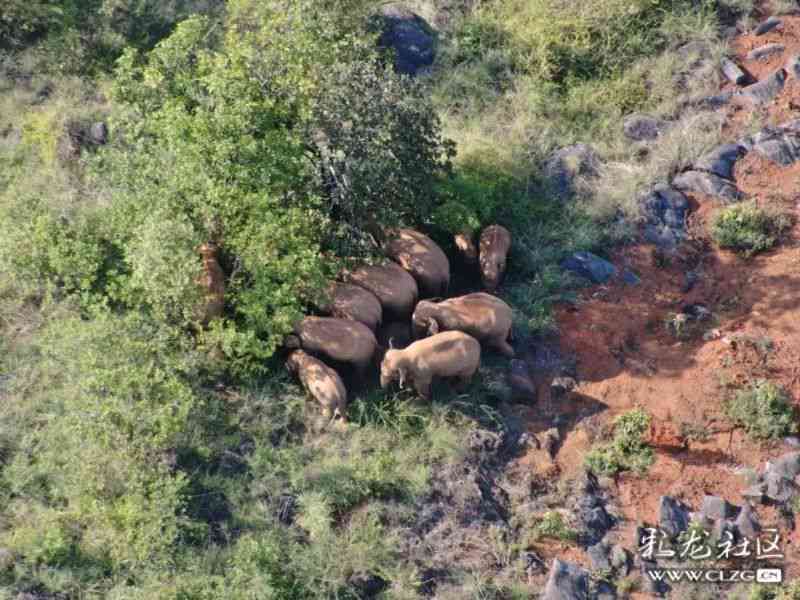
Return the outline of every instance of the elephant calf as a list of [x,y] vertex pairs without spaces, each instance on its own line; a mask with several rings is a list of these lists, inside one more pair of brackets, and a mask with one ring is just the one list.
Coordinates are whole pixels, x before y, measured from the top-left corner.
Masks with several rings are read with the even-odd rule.
[[449,287],[450,279],[450,266],[448,258],[438,245],[426,235],[411,229],[399,229],[389,232],[389,238],[384,247],[386,254],[400,265],[413,276],[417,283],[421,297],[445,296]]
[[491,225],[483,230],[480,236],[479,245],[479,260],[482,283],[487,290],[494,291],[499,285],[505,273],[507,256],[511,245],[511,233],[505,228],[498,225]]
[[375,332],[382,322],[382,309],[379,299],[371,292],[356,285],[334,282],[328,289],[329,302],[320,307],[320,311],[338,318],[346,319],[361,322]]
[[390,349],[386,354],[381,364],[380,382],[382,388],[386,388],[392,381],[398,380],[401,387],[409,380],[421,397],[430,398],[431,384],[434,377],[457,378],[462,386],[469,383],[480,365],[480,344],[476,339],[462,332],[456,331],[449,331],[415,342],[403,350]]
[[423,300],[418,303],[412,317],[413,334],[416,338],[449,330],[455,330],[465,332],[487,345],[496,349],[509,358],[513,358],[515,354],[514,350],[508,342],[511,336],[512,326],[512,309],[501,299],[486,293],[473,293],[467,295],[450,299],[437,303]]
[[356,321],[327,317],[305,317],[295,325],[295,333],[299,339],[300,348],[311,354],[323,356],[335,361],[352,365],[358,377],[363,378],[371,364],[377,347],[377,341],[372,331],[364,324]]
[[371,265],[363,266],[351,272],[346,275],[347,281],[368,290],[378,298],[382,307],[384,318],[388,319],[392,318],[400,320],[409,318],[419,296],[417,283],[411,275],[397,264],[392,262],[381,265]]
[[302,350],[294,350],[287,359],[287,367],[289,371],[296,374],[304,388],[321,406],[326,417],[330,419],[346,419],[347,391],[338,373],[318,359],[311,356]]

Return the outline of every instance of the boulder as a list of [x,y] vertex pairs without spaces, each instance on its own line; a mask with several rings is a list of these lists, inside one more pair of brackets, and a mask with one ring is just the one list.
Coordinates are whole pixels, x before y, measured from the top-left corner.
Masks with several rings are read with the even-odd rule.
[[764,495],[766,491],[766,483],[762,482],[759,482],[740,492],[742,496],[748,499],[751,499],[757,502],[762,502],[764,499]]
[[700,512],[703,518],[713,521],[721,519],[732,519],[738,514],[739,508],[729,503],[724,499],[718,496],[706,495],[703,499]]
[[683,503],[672,497],[668,496],[661,496],[659,506],[659,527],[671,538],[675,538],[682,532],[689,528],[689,509]]
[[623,121],[623,131],[625,136],[630,139],[636,141],[652,140],[657,138],[667,127],[667,122],[648,115],[640,114],[630,114]]
[[772,16],[762,22],[754,29],[754,33],[757,37],[765,34],[777,28],[782,25],[782,20],[774,16]]
[[597,256],[592,253],[583,251],[584,252],[577,252],[560,263],[562,268],[566,270],[574,273],[581,277],[588,279],[595,283],[605,283],[617,274],[617,270],[615,266],[608,261]]
[[787,72],[787,74],[796,78],[800,78],[800,55],[792,55],[787,62],[784,68]]
[[723,74],[728,80],[736,85],[744,85],[749,81],[749,77],[736,63],[725,57],[723,57],[720,62],[721,69]]
[[435,59],[436,51],[436,38],[435,33],[429,25],[418,15],[400,4],[391,4],[382,8],[379,15],[381,34],[379,38],[379,46],[393,51],[395,70],[399,73],[414,76],[423,69],[432,65]]
[[544,174],[549,181],[558,197],[563,200],[573,195],[576,191],[576,184],[579,177],[591,177],[596,175],[599,168],[600,162],[594,150],[586,144],[578,144],[571,146],[565,147],[553,152],[547,160],[544,167]]
[[783,52],[785,48],[782,44],[774,43],[769,43],[754,49],[749,52],[746,57],[749,60],[760,60]]
[[642,201],[646,221],[644,235],[646,240],[664,249],[672,249],[686,238],[685,219],[689,206],[689,202],[685,195],[671,187],[663,185],[657,185]]
[[797,133],[790,129],[778,129],[768,128],[757,134],[751,139],[752,149],[764,156],[766,158],[782,166],[788,166],[800,159],[800,134]]
[[701,158],[692,165],[693,169],[712,173],[722,178],[732,180],[734,167],[739,158],[743,156],[746,151],[744,147],[737,143],[731,143],[719,146]]
[[88,136],[91,142],[97,145],[105,145],[108,141],[108,128],[105,122],[96,122],[91,125],[89,129]]
[[781,93],[784,87],[786,79],[786,71],[782,68],[777,70],[759,82],[751,84],[740,91],[740,95],[755,105],[762,105],[771,101]]
[[550,570],[545,588],[541,600],[589,600],[589,572],[578,565],[555,559]]
[[714,110],[718,109],[730,103],[734,95],[734,91],[727,91],[702,98],[695,103],[700,108]]
[[743,536],[750,539],[755,538],[761,530],[761,528],[754,510],[748,503],[745,503],[736,519],[735,524],[738,532]]
[[587,548],[587,553],[591,562],[592,568],[596,570],[606,570],[611,569],[611,546],[604,541],[601,541]]
[[775,502],[780,503],[788,502],[796,492],[796,487],[791,480],[787,479],[778,473],[769,471],[765,474],[764,481],[766,488],[763,495]]
[[786,479],[794,480],[800,473],[800,452],[790,452],[771,462],[766,470],[769,473],[773,473]]
[[737,202],[743,198],[743,195],[733,183],[714,174],[702,171],[691,170],[682,173],[675,177],[672,182],[673,187],[684,192],[696,192],[719,198],[727,203]]
[[620,577],[625,577],[630,573],[632,562],[631,555],[625,548],[618,544],[615,544],[611,549],[610,561],[612,567]]
[[598,543],[614,525],[614,519],[606,510],[601,502],[599,505],[579,511],[579,518],[583,527],[580,537],[585,545],[592,545]]

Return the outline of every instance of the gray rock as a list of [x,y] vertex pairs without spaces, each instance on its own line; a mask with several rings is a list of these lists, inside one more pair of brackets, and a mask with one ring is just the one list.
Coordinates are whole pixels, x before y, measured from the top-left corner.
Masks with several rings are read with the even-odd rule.
[[783,166],[788,166],[800,159],[800,135],[790,130],[774,129],[766,129],[752,137],[752,149],[761,154],[768,159]]
[[736,85],[745,85],[749,80],[749,78],[745,72],[735,63],[726,57],[723,57],[720,62],[721,69],[723,74],[728,80]]
[[595,283],[605,283],[617,274],[617,270],[615,266],[606,260],[599,257],[589,252],[576,252],[561,263],[562,268],[590,280]]
[[664,249],[672,249],[686,238],[685,220],[690,203],[684,194],[668,186],[658,185],[642,200],[646,222],[644,234],[646,240]]
[[784,67],[788,74],[796,78],[800,78],[800,55],[793,55],[789,59]]
[[760,60],[782,52],[786,49],[782,44],[774,43],[769,43],[754,49],[747,54],[747,60]]
[[626,137],[632,140],[637,141],[652,140],[657,138],[667,127],[667,122],[648,115],[640,114],[630,114],[623,121],[623,131]]
[[551,390],[551,398],[556,399],[563,398],[577,386],[577,382],[571,377],[557,377],[552,380],[550,388]]
[[708,96],[697,101],[698,107],[706,109],[715,110],[727,105],[732,99],[734,95],[733,91],[726,91],[714,95]]
[[555,559],[550,570],[545,588],[541,600],[589,600],[589,572],[578,565]]
[[718,176],[712,173],[700,171],[691,170],[682,173],[675,177],[672,182],[673,187],[684,192],[696,192],[719,198],[727,203],[732,203],[740,201],[743,197],[742,193],[738,189],[733,183]]
[[781,503],[789,501],[796,492],[796,488],[792,481],[781,476],[780,474],[770,471],[765,474],[766,489],[764,495],[768,498],[776,502]]
[[723,498],[716,496],[706,495],[703,499],[700,512],[704,518],[714,521],[720,519],[732,519],[738,514],[739,508],[729,503]]
[[782,25],[782,20],[774,16],[770,17],[761,23],[755,28],[754,33],[757,36],[763,35]]
[[583,543],[588,546],[598,543],[614,525],[614,520],[602,504],[589,509],[581,511],[578,516],[584,529],[580,536]]
[[786,479],[794,480],[800,473],[800,452],[791,452],[783,455],[774,461],[770,462],[767,472],[777,475]]
[[563,200],[569,197],[575,193],[577,180],[581,177],[592,177],[596,175],[599,168],[600,162],[594,150],[586,144],[578,144],[559,149],[550,155],[544,166],[544,174],[550,182],[557,196]]
[[108,126],[103,122],[96,122],[91,125],[89,129],[89,138],[91,142],[97,145],[105,145],[108,141]]
[[744,88],[740,92],[741,96],[756,105],[760,105],[765,104],[771,101],[781,93],[784,87],[786,79],[786,71],[782,68],[777,70],[759,82],[750,85]]
[[725,179],[733,180],[733,171],[735,164],[738,160],[745,152],[745,148],[738,143],[722,144],[710,152],[697,161],[692,165],[695,170],[706,171],[714,174]]
[[707,59],[711,57],[711,49],[708,43],[700,41],[692,41],[684,44],[677,48],[676,53],[677,55],[682,61],[686,62],[692,59]]
[[598,570],[611,569],[612,565],[611,560],[611,546],[604,541],[602,541],[587,548],[587,553],[591,562],[593,569]]
[[389,585],[387,581],[378,575],[371,573],[355,573],[348,578],[348,585],[356,592],[358,599],[370,600],[379,596]]
[[687,529],[689,525],[689,510],[683,503],[669,496],[663,496],[660,498],[659,513],[659,525],[662,531],[672,538],[674,538]]
[[721,541],[728,540],[735,540],[737,537],[737,529],[733,522],[728,520],[720,519],[715,521],[714,522],[711,532],[711,537],[715,540]]
[[617,596],[616,589],[611,583],[603,580],[600,580],[595,583],[591,594],[592,600],[616,600]]
[[611,549],[611,553],[610,560],[612,568],[614,569],[619,576],[624,577],[630,573],[632,564],[631,555],[625,548],[618,544],[615,544]]
[[414,76],[423,69],[433,64],[436,53],[436,38],[435,33],[425,20],[404,6],[397,4],[390,4],[382,9],[378,18],[381,31],[379,42],[380,47],[393,50],[395,69],[398,73]]
[[759,502],[763,501],[767,486],[765,482],[759,482],[749,487],[741,492],[742,496],[753,500]]
[[756,537],[760,531],[761,528],[754,510],[748,503],[745,503],[737,518],[736,517],[735,525],[739,533],[743,536],[751,539]]

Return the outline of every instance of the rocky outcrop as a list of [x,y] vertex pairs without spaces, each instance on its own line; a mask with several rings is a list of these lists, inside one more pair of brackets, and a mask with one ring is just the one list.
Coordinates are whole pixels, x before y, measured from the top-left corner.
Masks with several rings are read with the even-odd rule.
[[732,143],[719,146],[693,163],[693,169],[708,172],[728,180],[733,180],[733,172],[736,162],[745,154],[746,150],[743,146],[737,143]]
[[691,170],[682,173],[675,177],[672,182],[673,187],[684,192],[695,192],[718,198],[727,203],[732,203],[740,201],[743,197],[742,193],[738,189],[733,183],[712,173],[695,170]]
[[646,221],[644,231],[644,236],[646,240],[665,250],[672,250],[686,238],[686,227],[685,223],[689,205],[688,200],[684,194],[674,188],[663,185],[657,185],[642,201]]
[[584,252],[576,252],[561,263],[562,268],[584,278],[588,279],[594,283],[606,283],[617,274],[617,268],[608,261],[597,256],[590,252],[582,251]]
[[436,40],[435,33],[429,25],[418,15],[400,4],[391,4],[382,8],[377,18],[381,32],[379,39],[380,47],[393,51],[395,70],[400,73],[413,76],[434,63],[436,52]]
[[777,28],[782,26],[782,21],[779,17],[772,16],[762,22],[754,29],[754,33],[757,37],[765,34]]
[[774,43],[769,43],[751,50],[747,55],[747,60],[760,60],[783,52],[785,48],[782,44]]
[[544,592],[541,597],[542,600],[589,600],[589,572],[575,564],[555,559],[550,570]]
[[575,194],[579,178],[596,176],[600,163],[599,158],[593,149],[585,144],[577,144],[562,148],[552,153],[545,163],[544,174],[555,194],[561,199],[566,199]]
[[755,105],[762,105],[768,103],[780,94],[784,87],[786,79],[786,71],[782,68],[777,70],[759,82],[751,84],[740,91],[740,95]]

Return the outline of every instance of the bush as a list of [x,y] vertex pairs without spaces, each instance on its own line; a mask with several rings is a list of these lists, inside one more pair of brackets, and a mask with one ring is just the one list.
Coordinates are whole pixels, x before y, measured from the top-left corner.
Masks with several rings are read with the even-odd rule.
[[654,461],[653,449],[644,442],[644,435],[648,430],[651,420],[650,415],[641,409],[635,409],[616,418],[614,422],[614,434],[611,442],[589,452],[585,459],[586,466],[595,474],[612,475],[625,470],[632,470],[641,474],[647,470]]
[[786,391],[774,383],[766,380],[758,380],[751,383],[747,388],[737,391],[733,398],[727,401],[724,406],[727,416],[737,425],[742,426],[751,437],[761,440],[777,439],[794,433],[798,430],[795,421],[794,411]]
[[739,204],[720,210],[715,217],[712,226],[712,236],[721,247],[735,250],[748,257],[771,248],[779,238],[791,225],[790,217],[786,214],[775,210],[761,208],[754,202],[748,202]]
[[567,525],[562,515],[555,511],[549,511],[543,515],[533,528],[533,532],[536,539],[545,538],[554,539],[562,541],[575,541],[577,538],[577,531]]

